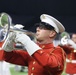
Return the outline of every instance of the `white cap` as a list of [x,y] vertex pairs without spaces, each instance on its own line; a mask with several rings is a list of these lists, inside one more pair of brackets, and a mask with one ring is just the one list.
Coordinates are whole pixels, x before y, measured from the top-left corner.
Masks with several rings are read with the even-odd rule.
[[22,29],[24,26],[20,24],[17,24],[13,27],[17,28]]
[[65,28],[64,27],[58,20],[51,16],[46,14],[42,14],[40,17],[42,23],[43,22],[47,23],[56,29],[55,30],[58,34],[60,31],[60,33],[65,31]]

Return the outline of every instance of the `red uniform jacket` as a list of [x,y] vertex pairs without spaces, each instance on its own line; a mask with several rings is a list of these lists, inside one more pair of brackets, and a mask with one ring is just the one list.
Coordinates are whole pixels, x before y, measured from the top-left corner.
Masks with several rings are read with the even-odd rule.
[[54,44],[47,44],[45,45],[38,45],[43,49],[36,51],[31,57],[26,51],[20,50],[14,50],[11,52],[6,52],[2,50],[1,52],[0,50],[0,54],[3,56],[2,59],[8,62],[15,64],[26,66],[28,66],[28,75],[61,75],[62,71],[63,73],[64,66],[64,62],[66,57],[65,53],[62,48],[58,47],[55,48],[53,45]]
[[76,52],[74,52],[74,49],[66,45],[64,46],[62,46],[65,51],[67,55],[67,58],[66,63],[67,61],[66,66],[66,73],[71,74],[76,74]]
[[[3,43],[4,42],[0,42],[0,50],[1,50]],[[3,61],[2,56],[2,52],[0,55],[0,61]]]

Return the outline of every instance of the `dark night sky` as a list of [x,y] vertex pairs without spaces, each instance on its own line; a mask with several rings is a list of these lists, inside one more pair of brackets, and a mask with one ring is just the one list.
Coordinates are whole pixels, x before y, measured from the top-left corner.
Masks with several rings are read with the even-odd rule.
[[44,13],[47,14],[48,14],[54,17],[60,21],[65,27],[67,32],[76,32],[76,0],[0,0],[0,13],[3,12],[5,12],[9,14],[12,18],[12,22],[15,24],[22,24],[24,25],[26,30],[35,31],[35,29],[34,24],[40,21],[39,18],[40,15]]

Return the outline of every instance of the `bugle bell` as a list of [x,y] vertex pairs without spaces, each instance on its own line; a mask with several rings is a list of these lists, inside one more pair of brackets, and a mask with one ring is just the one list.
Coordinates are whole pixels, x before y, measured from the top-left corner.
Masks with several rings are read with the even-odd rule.
[[24,30],[23,28],[24,26],[20,24],[13,25],[15,24],[12,23],[12,19],[6,12],[5,14],[4,12],[0,14],[1,15],[0,18],[0,42],[5,40],[7,37],[10,31],[11,32],[18,32],[23,33],[29,36],[32,36],[34,38],[35,37],[35,33],[31,32],[32,31]]
[[8,35],[10,26],[11,24],[11,20],[10,16],[6,13],[1,13],[0,16],[0,42],[4,41]]

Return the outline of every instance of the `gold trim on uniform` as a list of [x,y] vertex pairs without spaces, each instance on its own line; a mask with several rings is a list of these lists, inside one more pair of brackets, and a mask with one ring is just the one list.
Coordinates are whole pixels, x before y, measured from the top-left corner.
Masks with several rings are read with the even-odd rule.
[[33,64],[37,63],[35,62],[34,60]]
[[43,44],[42,48],[46,47],[44,46]]
[[72,62],[72,52],[71,50],[70,58],[70,62]]

